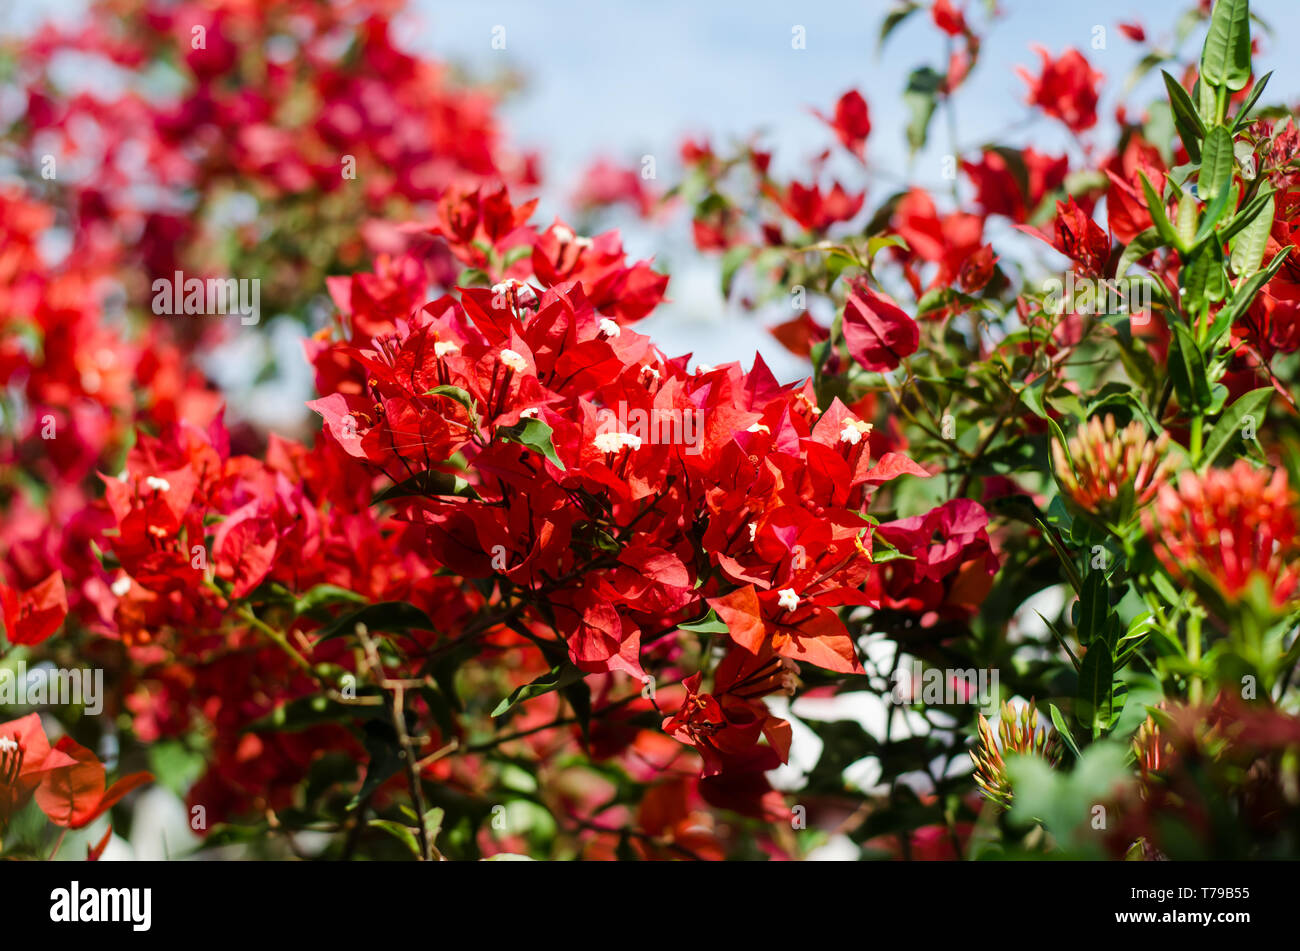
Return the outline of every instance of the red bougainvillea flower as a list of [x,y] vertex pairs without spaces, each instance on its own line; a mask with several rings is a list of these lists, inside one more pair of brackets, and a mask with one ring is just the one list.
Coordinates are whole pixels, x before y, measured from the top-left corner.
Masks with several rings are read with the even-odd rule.
[[1082,132],[1094,126],[1097,120],[1098,86],[1103,74],[1093,70],[1084,56],[1077,49],[1069,48],[1056,60],[1040,45],[1034,44],[1031,48],[1041,57],[1041,74],[1035,78],[1024,66],[1017,70],[1029,86],[1028,103],[1042,108],[1045,113],[1061,121],[1075,133]]
[[875,536],[911,558],[889,560],[869,580],[867,592],[878,598],[882,607],[922,614],[922,623],[928,623],[934,617],[965,619],[974,613],[991,587],[998,567],[998,559],[992,548],[987,531],[988,515],[978,503],[968,499],[954,499],[924,514],[881,524],[876,528]]
[[916,322],[899,307],[885,294],[873,291],[864,280],[855,283],[850,291],[845,305],[842,324],[845,340],[851,355],[865,369],[872,371],[892,370],[898,366],[903,358],[915,352],[919,344],[919,328]]
[[806,185],[794,181],[783,191],[771,184],[764,185],[764,192],[780,206],[781,210],[806,230],[819,233],[824,231],[834,223],[848,221],[855,217],[862,208],[865,200],[865,192],[860,192],[855,195],[848,192],[837,182],[825,194],[817,184]]
[[986,149],[978,162],[962,161],[962,168],[975,186],[976,200],[986,214],[997,214],[1005,216],[1018,223],[1023,223],[1048,194],[1062,185],[1069,170],[1069,158],[1065,155],[1054,157],[1039,152],[1031,147],[1010,155],[1024,166],[1024,175],[1013,173],[1006,150]]
[[938,28],[951,36],[959,36],[967,32],[968,28],[961,10],[955,8],[950,0],[936,0],[931,9],[931,14],[933,21]]
[[1056,475],[1067,494],[1084,509],[1094,511],[1112,506],[1128,495],[1131,505],[1140,507],[1150,501],[1166,481],[1169,463],[1164,453],[1170,440],[1168,432],[1162,432],[1156,440],[1149,440],[1146,427],[1141,421],[1135,420],[1121,430],[1117,429],[1113,416],[1107,415],[1104,421],[1095,415],[1068,441],[1069,459],[1058,442],[1052,442],[1052,454]]
[[1135,42],[1140,43],[1146,41],[1146,33],[1144,27],[1137,21],[1131,22],[1122,22],[1117,26],[1123,34]]
[[70,736],[62,736],[53,751],[68,758],[71,762],[47,771],[35,793],[37,804],[53,824],[76,829],[83,828],[108,810],[129,792],[151,781],[153,776],[146,772],[138,772],[124,777],[110,787],[105,789],[105,769],[93,752],[77,743]]
[[729,652],[715,672],[713,693],[700,691],[702,675],[697,673],[683,682],[688,695],[676,714],[663,722],[664,732],[696,748],[704,759],[703,777],[722,773],[730,758],[750,756],[760,737],[766,738],[773,755],[773,766],[787,761],[791,739],[791,724],[769,714],[759,698],[774,692],[793,693],[794,664],[764,648],[758,655],[737,646]]
[[983,245],[983,221],[980,216],[960,211],[940,216],[930,195],[924,189],[912,188],[899,202],[892,219],[893,228],[907,241],[910,254],[896,248],[898,259],[903,262],[905,273],[919,297],[921,286],[912,257],[938,265],[928,287],[945,286],[954,283],[967,259]]
[[574,207],[582,211],[589,211],[621,204],[630,205],[642,218],[649,218],[654,211],[660,199],[649,186],[643,169],[622,167],[607,159],[602,158],[594,162],[583,174],[581,184],[574,194],[572,200]]
[[727,625],[732,640],[755,655],[759,655],[769,648],[779,655],[826,669],[846,673],[861,673],[862,669],[851,637],[836,612],[802,596],[796,588],[790,587],[759,592],[752,584],[720,598],[709,599],[709,603]]
[[1110,252],[1110,240],[1106,233],[1071,196],[1067,202],[1057,202],[1057,212],[1051,237],[1036,228],[1019,224],[1018,229],[1042,239],[1074,262],[1076,272],[1085,277],[1100,277],[1104,275]]
[[1107,218],[1109,227],[1116,240],[1128,244],[1139,234],[1153,224],[1141,183],[1139,173],[1145,174],[1157,195],[1163,194],[1165,179],[1165,167],[1158,150],[1135,135],[1124,151],[1106,171],[1110,183],[1107,193]]
[[14,811],[25,804],[41,784],[54,770],[66,770],[76,765],[76,761],[65,752],[50,747],[38,714],[30,714],[19,719],[0,724],[0,829],[4,826]]
[[11,645],[33,645],[45,640],[59,628],[68,612],[68,608],[62,575],[56,571],[39,583],[24,590],[19,590],[0,583],[0,604],[3,608],[5,635]]
[[861,94],[855,90],[849,90],[837,101],[832,118],[826,116],[814,109],[814,113],[831,127],[840,143],[861,161],[865,161],[865,145],[871,130],[868,106]]
[[1180,474],[1177,485],[1166,485],[1159,491],[1154,508],[1144,513],[1144,523],[1162,563],[1171,576],[1183,582],[1197,575],[1211,582],[1228,600],[1237,600],[1258,576],[1264,580],[1274,605],[1282,606],[1295,594],[1300,578],[1293,495],[1284,469],[1256,469],[1245,459],[1237,461],[1230,469],[1211,469],[1202,477],[1188,470]]

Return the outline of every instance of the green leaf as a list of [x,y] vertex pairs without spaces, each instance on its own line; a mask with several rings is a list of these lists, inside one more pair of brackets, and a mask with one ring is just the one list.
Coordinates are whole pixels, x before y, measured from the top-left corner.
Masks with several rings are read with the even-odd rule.
[[1235,161],[1232,135],[1226,127],[1216,125],[1208,132],[1204,141],[1201,168],[1198,178],[1198,197],[1207,202],[1211,201],[1226,189],[1231,180]]
[[506,440],[518,443],[540,454],[562,471],[566,468],[556,454],[552,441],[553,429],[541,420],[526,417],[511,427],[499,427],[496,432]]
[[929,124],[936,108],[937,92],[941,87],[944,77],[929,66],[913,69],[902,97],[911,116],[906,129],[907,139],[913,154],[925,146]]
[[891,10],[885,17],[880,30],[877,49],[882,49],[891,34],[909,16],[919,8],[915,3],[907,2]]
[[1251,121],[1249,115],[1261,96],[1264,89],[1272,75],[1272,70],[1255,82],[1251,92],[1236,114],[1233,125],[1233,130],[1236,131]]
[[1057,732],[1067,747],[1073,754],[1076,759],[1080,757],[1081,753],[1063,716],[1055,704],[1048,704],[1052,721]]
[[1226,292],[1226,283],[1223,277],[1221,253],[1216,246],[1202,246],[1190,257],[1182,269],[1180,275],[1183,309],[1189,313],[1197,313],[1208,301],[1221,300]]
[[712,634],[723,634],[728,633],[728,628],[724,621],[719,617],[714,609],[710,608],[708,612],[702,618],[677,625],[679,629],[697,633]]
[[294,601],[294,616],[298,617],[328,605],[343,602],[363,604],[369,600],[363,595],[331,584],[319,584],[314,586]]
[[366,774],[362,785],[348,805],[349,810],[354,809],[385,782],[403,768],[402,752],[392,725],[386,722],[375,720],[365,724],[363,745],[368,755]]
[[1269,194],[1264,203],[1237,236],[1231,247],[1231,263],[1233,272],[1239,277],[1249,277],[1257,272],[1262,262],[1274,217],[1275,206],[1273,196]]
[[371,819],[367,825],[384,830],[408,847],[417,858],[421,855],[417,838],[412,829],[400,823],[394,821],[381,819]]
[[1080,725],[1091,732],[1094,738],[1110,724],[1113,711],[1113,660],[1109,646],[1104,638],[1097,638],[1089,648],[1082,662],[1076,706],[1076,718]]
[[[1235,207],[1240,192],[1236,183],[1232,182],[1230,187],[1223,188],[1213,200],[1208,203],[1198,228],[1191,242],[1193,248],[1197,247],[1211,238],[1217,225],[1222,218],[1225,211],[1230,205]],[[1221,246],[1223,242],[1222,238],[1215,241],[1216,246]]]
[[449,398],[463,406],[467,411],[471,420],[477,421],[478,417],[477,403],[468,391],[461,387],[450,385],[440,385],[428,391],[425,395]]
[[1189,95],[1179,82],[1166,71],[1162,70],[1162,75],[1169,95],[1175,126],[1192,162],[1201,162],[1200,143],[1205,134],[1205,128]]
[[1139,170],[1139,176],[1148,208],[1153,220],[1153,224],[1165,244],[1175,247],[1182,251],[1187,250],[1167,216],[1163,199],[1156,192],[1147,177],[1144,171]]
[[466,480],[454,474],[431,469],[420,473],[380,491],[371,500],[371,505],[406,497],[456,496],[475,498],[476,493]]
[[1244,88],[1250,77],[1250,16],[1248,0],[1217,0],[1211,15],[1210,25],[1201,57],[1201,78],[1215,87],[1224,87],[1234,92]]
[[1226,410],[1212,428],[1206,442],[1202,457],[1202,464],[1206,466],[1211,465],[1220,452],[1230,444],[1233,439],[1241,435],[1241,424],[1243,419],[1248,416],[1256,417],[1257,423],[1263,417],[1274,391],[1272,387],[1262,387],[1243,394]]
[[1216,320],[1216,331],[1222,322],[1224,331],[1245,314],[1259,290],[1270,281],[1284,262],[1293,247],[1289,245],[1280,250],[1265,269],[1256,272],[1234,291],[1230,304],[1223,308]]
[[1190,332],[1182,323],[1170,323],[1174,331],[1170,352],[1170,372],[1180,404],[1188,411],[1203,409],[1211,404],[1211,394],[1204,359]]
[[1120,257],[1115,274],[1116,278],[1122,278],[1135,263],[1165,244],[1156,227],[1150,227],[1137,234],[1125,248]]
[[1079,610],[1077,626],[1077,636],[1080,644],[1087,646],[1103,634],[1104,628],[1109,612],[1109,598],[1107,581],[1103,570],[1092,569],[1085,579],[1079,599]]
[[751,250],[748,246],[742,244],[729,249],[723,257],[721,271],[721,292],[724,299],[729,298],[734,282],[735,277],[740,268],[749,258]]
[[492,717],[499,717],[521,702],[561,689],[582,679],[585,675],[582,670],[570,663],[565,662],[551,669],[548,673],[541,675],[531,682],[517,688],[497,705],[492,712]]
[[1194,196],[1189,192],[1185,192],[1176,204],[1174,224],[1181,246],[1187,248],[1193,247],[1197,227],[1198,204]]
[[279,704],[270,712],[244,727],[247,732],[269,731],[282,732],[296,732],[326,723],[351,723],[381,716],[379,707],[362,707],[338,702],[323,695],[317,694],[302,697]]
[[1264,186],[1257,195],[1235,213],[1226,226],[1219,232],[1218,236],[1221,241],[1226,242],[1250,224],[1261,211],[1264,206],[1271,198],[1274,190],[1269,186]]
[[317,631],[318,642],[353,633],[357,624],[364,624],[369,631],[382,631],[435,630],[433,622],[422,610],[407,602],[399,601],[377,602],[337,618]]

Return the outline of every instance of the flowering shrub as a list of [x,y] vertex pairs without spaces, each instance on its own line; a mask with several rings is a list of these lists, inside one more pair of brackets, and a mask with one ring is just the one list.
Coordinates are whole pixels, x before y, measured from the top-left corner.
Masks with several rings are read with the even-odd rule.
[[[802,180],[779,181],[757,140],[728,155],[699,140],[682,146],[683,180],[662,195],[604,161],[577,199],[577,213],[624,201],[655,223],[684,208],[699,252],[720,255],[723,292],[761,318],[786,308],[772,335],[811,367],[807,379],[781,382],[760,357],[713,367],[665,352],[637,328],[669,295],[669,274],[626,255],[620,237],[536,220],[534,162],[505,148],[488,98],[393,44],[389,0],[196,4],[103,0],[83,31],[44,29],[4,57],[7,80],[27,101],[6,137],[9,181],[0,188],[0,354],[4,653],[0,669],[102,671],[104,704],[12,701],[0,688],[0,705],[41,709],[0,725],[0,845],[7,854],[49,856],[66,829],[129,816],[130,793],[153,781],[184,797],[197,848],[261,857],[804,858],[831,841],[880,857],[1271,857],[1300,855],[1296,504],[1300,434],[1288,385],[1298,348],[1294,232],[1300,223],[1297,133],[1253,71],[1247,0],[1200,4],[1185,22],[1205,32],[1199,57],[1159,53],[1168,100],[1108,125],[1098,111],[1102,75],[1074,48],[1022,70],[1029,108],[1077,137],[1079,156],[1000,145],[950,155],[951,196],[910,185],[876,201],[870,103],[853,90],[819,116],[858,180],[832,181],[824,154]],[[159,317],[156,293],[206,314],[226,274],[266,282],[268,306],[313,325],[302,346],[315,378],[314,431],[302,439],[230,418],[199,357],[220,339],[257,328]],[[945,71],[920,66],[907,80],[911,148],[925,146],[935,114],[954,109],[992,22],[944,0],[899,5],[885,25],[927,14],[949,51]],[[61,91],[53,65],[66,52],[98,55],[135,78],[169,72],[178,97]],[[1049,249],[1059,278],[993,244],[997,218]],[[40,246],[57,226],[71,238],[61,259]]]

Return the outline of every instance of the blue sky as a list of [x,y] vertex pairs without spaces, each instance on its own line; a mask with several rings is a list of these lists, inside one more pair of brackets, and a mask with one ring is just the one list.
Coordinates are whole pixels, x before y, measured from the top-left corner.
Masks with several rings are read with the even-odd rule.
[[[924,11],[913,14],[878,52],[878,29],[893,0],[817,0],[796,4],[774,0],[662,0],[653,4],[579,0],[478,0],[472,3],[418,0],[402,37],[406,45],[451,59],[477,77],[517,71],[527,84],[502,110],[513,141],[542,151],[547,181],[541,215],[559,213],[590,159],[598,154],[634,163],[644,154],[655,154],[661,178],[669,178],[683,136],[706,133],[718,144],[762,130],[780,171],[798,175],[808,159],[833,141],[809,107],[828,112],[841,92],[857,87],[869,101],[873,129],[867,152],[874,169],[938,186],[948,144],[946,126],[936,117],[929,148],[911,160],[903,136],[908,114],[900,96],[908,72],[923,64],[945,69],[944,40]],[[1017,65],[1038,66],[1030,45],[1038,42],[1055,54],[1075,45],[1106,78],[1101,109],[1103,126],[1143,49],[1118,32],[1117,23],[1137,20],[1158,44],[1173,45],[1173,24],[1190,3],[1179,0],[1087,0],[1000,0],[1004,15],[989,29],[979,25],[984,41],[979,65],[958,98],[957,142],[963,150],[993,139],[1057,152],[1074,147],[1055,122],[1032,123]],[[669,252],[672,303],[641,326],[672,352],[694,351],[703,362],[717,363],[760,349],[782,376],[798,376],[802,369],[746,317],[726,309],[717,292],[717,259],[688,259],[670,239],[631,225],[625,229],[628,248],[638,255]],[[1279,40],[1261,37],[1261,64],[1276,71],[1269,91],[1294,102],[1300,95],[1300,59],[1287,55]],[[1300,35],[1300,4],[1292,0],[1256,0],[1251,8],[1282,37]],[[1140,105],[1163,93],[1157,72],[1131,92],[1128,102]],[[848,180],[878,199],[894,189],[888,181],[865,182]],[[806,30],[806,50],[790,48],[795,24]],[[505,50],[492,48],[493,29],[505,27]],[[1105,49],[1094,49],[1094,29],[1105,27]],[[1188,55],[1200,47],[1199,30],[1182,47]],[[965,0],[966,9],[982,8],[982,0]]]
[[[944,125],[937,118],[930,147],[911,160],[904,143],[905,109],[900,95],[907,73],[919,64],[945,68],[944,41],[924,11],[913,15],[878,53],[878,28],[894,0],[659,0],[655,4],[592,0],[414,0],[397,33],[403,45],[453,62],[478,79],[513,71],[523,78],[524,89],[505,103],[501,113],[512,141],[542,153],[546,182],[540,215],[545,219],[562,211],[589,160],[601,155],[633,163],[646,153],[656,156],[661,180],[669,181],[683,136],[706,134],[717,144],[762,130],[779,172],[799,175],[807,159],[833,141],[809,108],[828,111],[842,91],[856,87],[868,98],[874,129],[867,149],[872,166],[892,178],[908,176],[924,184],[939,184],[942,157],[950,150]],[[1016,65],[1037,66],[1029,44],[1039,42],[1055,54],[1075,45],[1106,78],[1101,114],[1109,116],[1141,49],[1116,30],[1119,22],[1138,20],[1156,42],[1168,47],[1173,41],[1173,25],[1192,0],[999,0],[1004,15],[989,29],[980,13],[971,17],[984,39],[981,62],[958,99],[957,140],[963,150],[992,139],[1054,151],[1073,147],[1055,122],[1025,123],[1030,115]],[[727,308],[718,293],[718,261],[689,254],[682,231],[664,233],[625,223],[628,251],[639,257],[654,255],[672,270],[671,303],[640,327],[656,336],[668,352],[694,351],[703,362],[719,363],[761,350],[783,377],[800,376],[802,368],[748,318]],[[1276,70],[1269,93],[1293,102],[1300,98],[1300,58],[1289,56],[1279,38],[1300,36],[1300,4],[1293,0],[1255,0],[1251,9],[1273,27],[1277,38],[1261,37],[1261,67]],[[45,15],[76,24],[82,0],[12,0],[0,10],[0,29],[25,29]],[[859,169],[847,162],[848,185],[868,188],[868,202],[893,190],[891,181],[863,181]],[[1139,105],[1162,93],[1154,73],[1128,100]],[[805,28],[806,49],[791,49],[792,27]],[[495,27],[504,27],[505,49],[492,48]],[[1105,48],[1093,47],[1096,27],[1105,27]],[[1200,47],[1199,31],[1183,44],[1186,54]],[[967,9],[983,8],[983,0],[958,0]]]

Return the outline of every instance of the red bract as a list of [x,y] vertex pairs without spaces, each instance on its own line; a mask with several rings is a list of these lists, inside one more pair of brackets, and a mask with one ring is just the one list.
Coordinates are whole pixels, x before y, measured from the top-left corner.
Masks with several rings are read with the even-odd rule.
[[895,369],[903,358],[916,351],[919,341],[919,328],[915,321],[885,295],[872,290],[863,282],[850,291],[843,315],[843,331],[850,353],[859,364],[867,370],[881,371]]
[[[1001,214],[1019,223],[1025,221],[1049,193],[1062,186],[1069,169],[1068,156],[1050,157],[1030,147],[1013,154],[1010,159],[1003,151],[985,150],[978,162],[962,161],[962,168],[975,186],[978,200],[985,214]],[[1013,171],[1009,163],[1013,160],[1023,164],[1024,174],[1020,175]]]
[[766,194],[776,202],[785,213],[807,231],[819,233],[824,231],[834,223],[848,221],[855,217],[862,208],[865,200],[865,193],[851,194],[837,182],[824,194],[819,185],[807,186],[795,181],[782,191],[771,185],[764,186]]
[[1023,67],[1017,71],[1029,86],[1028,103],[1042,108],[1045,113],[1060,120],[1072,131],[1078,133],[1092,128],[1097,123],[1098,85],[1103,75],[1093,70],[1084,56],[1077,49],[1069,48],[1055,61],[1046,49],[1036,44],[1032,47],[1041,58],[1041,74],[1036,77]]
[[54,572],[41,582],[23,590],[0,584],[0,602],[2,606],[6,637],[11,645],[34,645],[51,636],[61,625],[68,612],[68,608],[62,576],[59,572]]
[[868,591],[879,597],[881,606],[922,615],[924,621],[933,617],[963,619],[974,613],[989,590],[999,562],[992,549],[987,531],[988,515],[979,504],[967,499],[956,499],[946,503],[923,515],[883,523],[876,528],[877,536],[910,558],[891,561],[868,583]]
[[35,793],[37,804],[53,824],[76,829],[83,828],[102,815],[131,791],[152,781],[152,775],[141,771],[125,777],[105,789],[105,769],[92,752],[65,735],[56,744],[53,752],[65,755],[74,762],[49,771]]
[[[893,217],[893,228],[907,241],[911,254],[923,261],[938,265],[928,286],[934,287],[953,283],[966,261],[983,243],[983,222],[978,216],[962,212],[939,216],[933,199],[923,189],[913,188],[899,201]],[[921,286],[921,281],[910,260],[905,266],[908,277],[916,289]]]
[[827,117],[814,109],[814,113],[831,127],[841,144],[861,161],[865,161],[865,145],[871,130],[871,125],[867,103],[860,93],[855,90],[849,90],[840,97],[836,104],[833,116]]

